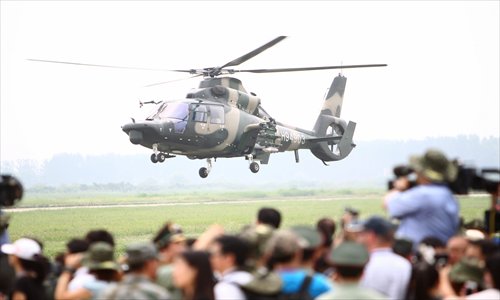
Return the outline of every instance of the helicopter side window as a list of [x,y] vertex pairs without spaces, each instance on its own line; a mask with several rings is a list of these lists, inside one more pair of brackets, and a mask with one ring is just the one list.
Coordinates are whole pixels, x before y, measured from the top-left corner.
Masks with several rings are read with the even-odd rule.
[[204,105],[197,104],[194,108],[193,110],[192,117],[192,121],[199,122],[207,122],[208,116],[208,111],[206,106]]
[[210,123],[213,124],[224,124],[224,108],[221,106],[215,105],[211,105],[210,108]]

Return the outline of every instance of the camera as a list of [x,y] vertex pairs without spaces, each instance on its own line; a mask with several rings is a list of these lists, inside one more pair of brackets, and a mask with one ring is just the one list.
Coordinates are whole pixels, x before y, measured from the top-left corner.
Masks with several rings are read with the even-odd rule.
[[[402,177],[407,177],[414,173],[414,169],[406,165],[398,165],[393,168],[393,173],[396,179],[398,179]],[[416,180],[414,179],[409,179],[408,184],[409,182],[408,189],[413,187],[417,185]],[[392,180],[388,182],[388,190],[392,190],[394,187],[394,180]]]
[[[500,182],[500,170],[492,168],[478,169],[459,164],[457,160],[452,161],[457,167],[458,171],[455,180],[451,182],[447,182],[448,186],[453,193],[457,195],[467,195],[471,190],[484,191],[492,194],[497,192]],[[394,177],[398,178],[411,176],[415,171],[410,167],[405,165],[399,165],[393,168]],[[417,185],[416,180],[409,180],[409,189]],[[394,181],[392,180],[388,182],[388,189],[391,190],[394,186]]]
[[0,207],[9,207],[14,205],[22,199],[23,195],[23,189],[22,185],[20,181],[14,177],[9,175],[0,175]]

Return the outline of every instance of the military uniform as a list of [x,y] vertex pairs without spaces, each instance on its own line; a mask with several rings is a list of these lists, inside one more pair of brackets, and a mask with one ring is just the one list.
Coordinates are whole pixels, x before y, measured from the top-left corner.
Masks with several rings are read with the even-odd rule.
[[147,277],[135,274],[127,274],[120,283],[112,284],[97,297],[100,299],[106,299],[110,300],[119,299],[145,299],[143,300],[152,299],[170,299],[170,296],[164,288],[151,282]]
[[[124,276],[121,282],[112,284],[101,293],[98,295],[98,299],[105,299],[109,300],[128,299],[154,300],[159,299],[171,299],[169,293],[162,287],[152,282],[150,278],[140,272],[129,271],[131,272]],[[140,264],[152,260],[156,260],[158,254],[155,246],[151,243],[136,243],[127,246],[125,257],[127,266]]]
[[[369,288],[363,287],[359,285],[359,279],[357,280],[339,280],[335,282],[333,291],[328,292],[321,295],[316,299],[322,300],[333,299],[359,299],[363,300],[368,299],[378,300],[387,299],[387,297]],[[342,266],[364,268],[369,259],[369,254],[367,250],[363,245],[353,242],[345,241],[336,248],[332,249],[330,253],[329,259],[334,266],[340,267]]]

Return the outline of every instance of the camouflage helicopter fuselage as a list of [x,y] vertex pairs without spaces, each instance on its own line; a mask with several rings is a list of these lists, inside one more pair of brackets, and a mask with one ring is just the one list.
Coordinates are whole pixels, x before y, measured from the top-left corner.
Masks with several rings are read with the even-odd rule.
[[351,122],[347,126],[345,121],[339,118],[345,86],[346,78],[339,75],[333,81],[320,114],[312,131],[285,125],[275,121],[261,106],[260,98],[251,93],[247,93],[240,80],[231,77],[207,78],[201,81],[199,88],[188,93],[186,99],[162,102],[157,111],[145,120],[127,124],[122,127],[123,131],[128,134],[131,142],[154,150],[151,161],[157,162],[176,155],[184,155],[192,159],[207,159],[225,157],[245,157],[251,161],[251,170],[256,173],[259,168],[253,161],[259,161],[263,164],[267,164],[271,153],[295,150],[295,158],[298,163],[298,149],[310,149],[314,155],[324,162],[342,159],[348,155],[354,146],[352,139],[355,123]]

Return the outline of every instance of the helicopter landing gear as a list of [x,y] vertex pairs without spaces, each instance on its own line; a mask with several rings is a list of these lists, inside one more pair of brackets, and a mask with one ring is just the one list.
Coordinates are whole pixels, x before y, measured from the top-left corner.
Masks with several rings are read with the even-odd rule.
[[260,168],[260,167],[259,163],[253,160],[253,155],[249,155],[245,157],[247,158],[245,159],[249,160],[249,167],[252,173],[255,173],[259,172]]
[[159,153],[157,154],[153,153],[150,158],[153,163],[162,163],[167,159],[165,158],[173,157],[164,153]]
[[203,167],[199,169],[199,174],[201,178],[206,178],[209,174],[211,170],[212,166],[212,162],[211,158],[207,158],[207,167]]
[[251,172],[256,173],[260,170],[260,165],[256,162],[252,162],[249,167],[251,171]]

